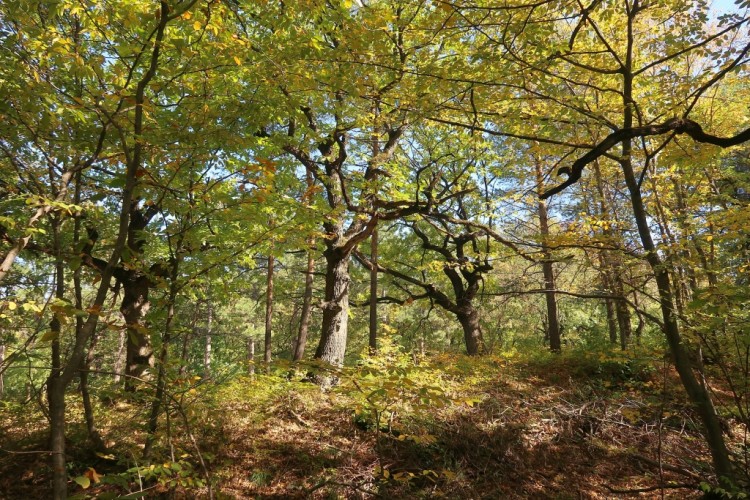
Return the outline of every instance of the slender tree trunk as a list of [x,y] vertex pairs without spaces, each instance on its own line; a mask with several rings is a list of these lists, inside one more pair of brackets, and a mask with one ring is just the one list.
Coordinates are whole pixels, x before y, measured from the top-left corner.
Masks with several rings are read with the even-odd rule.
[[[626,346],[629,336],[630,318],[628,308],[618,301],[607,299],[606,304],[610,342],[614,344],[618,343],[618,328],[621,347]],[[623,296],[624,290],[621,273],[622,263],[621,257],[614,251],[607,251],[603,250],[599,252],[600,272],[605,288],[615,295]],[[599,215],[602,220],[608,221],[612,219],[611,213],[615,211],[608,207],[599,161],[593,163],[597,191],[599,199]],[[603,232],[608,241],[614,245],[622,243],[621,236],[613,231],[610,226],[606,226]]]
[[[618,338],[617,321],[614,301],[611,299],[605,299],[606,314],[609,337],[610,344],[617,344]],[[611,293],[612,291],[611,278],[607,270],[607,265],[602,251],[598,251],[599,264],[600,268],[600,276],[602,283],[603,289]]]
[[[627,303],[621,300],[617,300],[615,303],[615,308],[617,320],[620,332],[620,346],[622,350],[626,350],[629,344],[632,335],[631,316]],[[622,270],[620,268],[615,276],[614,285],[614,291],[616,295],[625,297],[624,289],[621,277]]]
[[[676,369],[691,401],[695,405],[704,427],[704,432],[712,457],[715,472],[720,477],[733,478],[733,472],[731,463],[719,420],[709,393],[698,381],[692,369],[689,355],[683,344],[677,319],[672,287],[668,273],[654,243],[639,184],[631,163],[632,140],[624,140],[622,146],[622,158],[620,162],[630,196],[634,216],[647,261],[655,276],[661,310],[664,324],[663,328]],[[633,33],[632,26],[636,12],[630,10],[627,32],[627,55],[623,73],[623,129],[633,128],[633,84],[632,63]]]
[[307,340],[310,322],[312,306],[313,285],[314,261],[314,254],[312,249],[309,249],[307,257],[307,266],[305,276],[305,286],[300,321],[300,326],[293,359],[298,362],[303,359]]
[[169,345],[172,339],[172,327],[175,315],[175,305],[178,292],[178,284],[177,282],[179,259],[174,262],[170,275],[170,288],[167,303],[167,316],[165,322],[158,362],[158,368],[156,384],[156,390],[148,420],[147,429],[147,436],[143,454],[144,459],[148,459],[155,441],[159,416],[166,392],[166,372],[169,350]]
[[606,299],[605,302],[607,321],[608,328],[609,338],[611,344],[616,345],[618,341],[617,318],[616,319],[615,305],[611,299]]
[[[94,410],[90,395],[88,382],[89,380],[89,370],[94,358],[95,349],[98,338],[96,334],[92,337],[90,346],[80,374],[80,390],[83,402],[84,415],[89,439],[95,450],[104,451],[106,447],[96,427]],[[82,322],[80,318],[77,318],[78,327],[82,327]]]
[[254,376],[255,372],[255,340],[251,336],[248,340],[248,375]]
[[670,348],[675,367],[690,399],[696,407],[704,427],[704,431],[712,456],[715,471],[719,476],[732,477],[732,468],[719,420],[709,394],[697,379],[692,369],[689,355],[682,342],[679,326],[676,320],[672,289],[668,273],[661,260],[652,239],[647,216],[634,173],[631,169],[626,174],[637,225],[647,260],[655,276],[664,325],[664,332]]
[[350,253],[344,253],[339,249],[328,243],[324,254],[326,261],[326,276],[325,299],[323,306],[323,315],[321,339],[316,352],[315,357],[336,366],[342,366],[346,350],[349,303],[349,286],[350,282],[349,269]]
[[[540,199],[538,202],[538,214],[540,226],[540,231],[542,243],[542,250],[544,259],[542,263],[544,280],[547,315],[547,330],[546,335],[549,340],[549,345],[552,352],[561,352],[561,334],[557,309],[555,289],[555,278],[553,265],[551,261],[552,256],[547,243],[550,234],[549,227],[549,222],[546,201]],[[535,168],[538,185],[542,186],[543,178],[540,162],[535,160]]]
[[[161,45],[169,18],[169,5],[161,0],[158,21],[149,67],[137,85],[134,97],[133,134],[134,139],[130,157],[126,166],[117,233],[109,259],[101,273],[101,277],[91,309],[101,310],[109,291],[112,278],[125,246],[130,215],[129,210],[137,182],[137,173],[142,163],[143,105],[145,101],[145,90],[156,73]],[[86,348],[90,339],[94,335],[98,321],[98,314],[90,313],[81,329],[77,331],[70,355],[64,368],[59,360],[54,359],[51,374],[48,380],[48,396],[50,407],[50,441],[53,475],[53,496],[55,500],[65,498],[67,491],[67,477],[65,451],[65,389],[77,374],[86,355]],[[98,157],[98,149],[92,158]],[[59,258],[58,265],[62,267]],[[103,138],[106,131],[102,131]]]
[[[313,287],[313,276],[315,263],[314,256],[314,238],[309,239],[309,247],[307,255],[307,265],[305,275],[305,284],[298,336],[295,345],[293,360],[300,361],[303,359],[308,337],[309,327],[311,318]],[[314,177],[312,171],[306,167],[306,183],[307,189],[303,199],[303,203],[309,203],[314,185]]]
[[378,295],[378,273],[377,269],[378,259],[378,232],[376,227],[371,236],[371,253],[370,258],[373,265],[370,272],[370,293],[369,316],[369,346],[371,353],[375,353],[377,349],[378,317],[377,313]]
[[211,368],[212,346],[212,337],[213,315],[213,305],[209,297],[207,304],[207,324],[205,340],[204,359],[204,378],[209,379],[211,376]]
[[122,377],[121,374],[125,373],[124,372],[124,367],[126,363],[126,354],[125,349],[127,333],[127,328],[122,328],[119,333],[118,348],[115,357],[114,365],[113,370],[115,372],[114,379],[114,383],[119,383]]
[[[49,406],[51,463],[53,476],[52,485],[54,499],[64,499],[67,495],[67,481],[65,437],[65,391],[66,385],[61,378],[62,370],[61,342],[62,326],[60,319],[55,313],[50,323],[50,333],[52,334],[51,355],[52,368],[47,383],[47,397]],[[65,295],[65,267],[60,254],[60,237],[59,232],[60,220],[58,215],[52,215],[51,220],[53,239],[53,248],[55,255],[54,296],[57,300],[63,300]]]
[[[65,387],[58,375],[50,378],[47,383],[50,425],[50,442],[52,473],[53,477],[52,484],[52,492],[54,500],[64,500],[67,496],[67,483],[68,477],[66,468],[65,427]],[[53,369],[57,370],[57,366]]]
[[561,352],[561,334],[557,310],[557,306],[555,294],[555,277],[552,262],[546,261],[542,263],[545,286],[545,294],[547,311],[548,327],[549,347],[552,352]]
[[[61,365],[59,340],[53,340],[53,365],[51,374],[47,382],[50,425],[50,449],[52,453],[51,461],[53,476],[52,484],[53,490],[53,499],[65,499],[67,495],[67,481],[65,435],[65,386],[60,377]],[[59,320],[53,318],[50,331],[55,335],[61,335]]]
[[[89,439],[96,450],[104,451],[106,447],[96,427],[94,410],[89,391],[89,370],[94,358],[95,349],[99,336],[95,333],[91,338],[88,351],[83,363],[80,375],[80,390],[82,398],[85,420]],[[77,310],[83,310],[83,299],[81,277],[81,267],[79,266],[73,271],[74,304]],[[76,216],[74,222],[73,247],[78,249],[81,233],[81,216]],[[78,206],[81,202],[81,172],[79,171],[75,176],[74,203]],[[77,337],[83,328],[84,322],[82,317],[76,316],[75,325]]]
[[269,254],[267,264],[268,268],[267,273],[266,303],[265,320],[264,359],[264,362],[266,366],[266,371],[270,371],[270,365],[272,354],[272,336],[273,292],[274,280],[273,282],[274,266],[274,257]]
[[0,342],[0,399],[2,399],[4,392],[4,379],[3,364],[5,360],[5,355],[6,347],[4,343]]

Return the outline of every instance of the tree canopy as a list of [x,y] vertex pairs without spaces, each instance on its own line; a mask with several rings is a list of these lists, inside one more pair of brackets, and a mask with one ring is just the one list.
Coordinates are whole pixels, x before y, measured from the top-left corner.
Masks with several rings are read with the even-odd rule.
[[[449,378],[445,359],[503,373],[491,360],[550,352],[552,365],[570,354],[583,365],[593,352],[639,359],[646,352],[684,391],[712,466],[690,476],[714,492],[738,492],[748,485],[748,462],[730,426],[747,431],[750,338],[747,326],[750,194],[750,1],[722,10],[704,0],[326,0],[251,1],[247,0],[21,0],[0,5],[0,361],[0,396],[5,401],[37,401],[48,424],[50,497],[64,498],[100,482],[95,467],[73,472],[66,441],[80,405],[90,449],[104,457],[118,447],[96,416],[109,398],[139,405],[138,462],[190,469],[191,486],[150,474],[163,487],[194,486],[211,497],[220,490],[190,412],[241,380],[276,388],[280,380],[315,382],[315,390],[341,392],[375,425],[379,479],[388,479],[379,429],[386,425],[391,439],[396,409],[426,413],[432,404],[455,405],[459,389],[430,386],[412,371],[422,367]],[[110,468],[112,498],[132,492],[134,467]],[[177,461],[171,432],[177,418],[193,450]],[[290,409],[303,428],[310,423]]]

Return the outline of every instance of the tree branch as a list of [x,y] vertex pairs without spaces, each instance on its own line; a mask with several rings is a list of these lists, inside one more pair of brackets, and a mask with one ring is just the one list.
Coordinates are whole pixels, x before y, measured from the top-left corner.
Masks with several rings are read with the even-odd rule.
[[710,144],[725,148],[741,144],[750,140],[750,128],[730,137],[723,138],[706,133],[698,123],[692,120],[683,118],[674,118],[662,124],[645,126],[618,130],[610,134],[592,149],[573,163],[570,167],[564,167],[566,173],[570,172],[568,178],[562,183],[546,191],[540,195],[540,199],[545,199],[564,190],[578,181],[581,177],[583,171],[586,166],[607,153],[610,149],[624,140],[641,137],[661,135],[672,132],[678,135],[683,134],[687,135],[697,142]]

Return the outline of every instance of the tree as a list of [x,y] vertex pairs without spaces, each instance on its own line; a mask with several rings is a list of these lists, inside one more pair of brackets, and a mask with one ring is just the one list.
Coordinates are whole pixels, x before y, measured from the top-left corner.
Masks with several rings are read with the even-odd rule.
[[[721,36],[692,32],[684,46],[668,52],[666,56],[638,52],[639,47],[649,47],[641,38],[636,46],[636,37],[647,37],[652,40],[661,34],[653,28],[663,17],[676,15],[675,5],[664,5],[659,8],[633,0],[598,6],[596,12],[583,11],[579,30],[573,31],[568,44],[568,50],[557,59],[566,71],[554,67],[553,78],[578,78],[581,71],[599,75],[610,74],[619,78],[619,94],[622,99],[620,111],[620,122],[612,132],[571,165],[569,179],[541,195],[546,198],[560,191],[580,179],[583,168],[609,152],[615,145],[620,145],[622,151],[617,159],[628,189],[635,221],[647,261],[656,279],[664,330],[676,368],[691,400],[695,403],[705,427],[706,438],[711,449],[715,470],[719,476],[732,477],[732,468],[716,413],[708,393],[695,377],[682,338],[676,314],[674,290],[668,271],[665,267],[653,239],[642,193],[641,182],[634,168],[634,139],[641,140],[646,164],[678,134],[687,134],[695,140],[727,147],[750,139],[750,129],[726,139],[706,134],[699,125],[688,117],[702,94],[742,61],[750,46],[741,48],[738,55],[729,51],[725,53],[726,64],[708,77],[692,85],[683,101],[674,104],[673,111],[682,117],[655,123],[665,111],[659,108],[655,117],[647,118],[648,109],[637,101],[647,86],[636,87],[637,77],[648,77],[647,85],[653,85],[652,71],[667,64],[674,65],[682,57],[707,45]],[[619,23],[624,37],[607,40],[600,28],[598,15],[611,15]],[[575,52],[576,41],[587,35],[594,45],[602,48],[601,57]],[[670,134],[667,141],[651,145],[645,138]],[[741,23],[728,27],[724,32],[738,28]],[[688,24],[688,29],[696,30],[695,24]]]
[[[444,13],[423,8],[422,3],[384,3],[353,7],[327,5],[312,10],[291,4],[276,6],[259,13],[268,29],[256,45],[261,53],[282,51],[288,61],[298,60],[300,66],[268,67],[274,82],[283,82],[272,99],[290,112],[284,119],[285,125],[270,124],[260,132],[309,172],[320,187],[328,213],[323,216],[324,251],[326,278],[321,337],[315,357],[336,365],[343,364],[346,348],[349,300],[349,263],[352,252],[371,235],[379,221],[392,220],[417,211],[417,207],[398,201],[399,167],[390,161],[405,131],[418,116],[417,110],[440,102],[434,86],[417,77],[414,69],[425,57],[435,65],[440,58],[428,44],[431,36],[414,27],[443,18]],[[363,64],[368,68],[367,78],[356,78]],[[372,154],[372,138],[378,142],[377,154]],[[314,73],[307,70],[312,61],[316,67]],[[300,36],[299,27],[304,27],[304,37]]]

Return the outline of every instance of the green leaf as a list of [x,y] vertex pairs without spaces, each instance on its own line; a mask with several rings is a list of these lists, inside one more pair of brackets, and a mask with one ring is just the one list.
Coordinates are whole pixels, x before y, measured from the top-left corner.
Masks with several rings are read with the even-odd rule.
[[47,331],[42,337],[40,340],[42,342],[49,342],[57,339],[58,337],[58,332],[51,331]]
[[74,477],[74,482],[81,486],[84,490],[90,487],[90,483],[91,483],[90,479],[86,476],[79,476],[75,478]]

